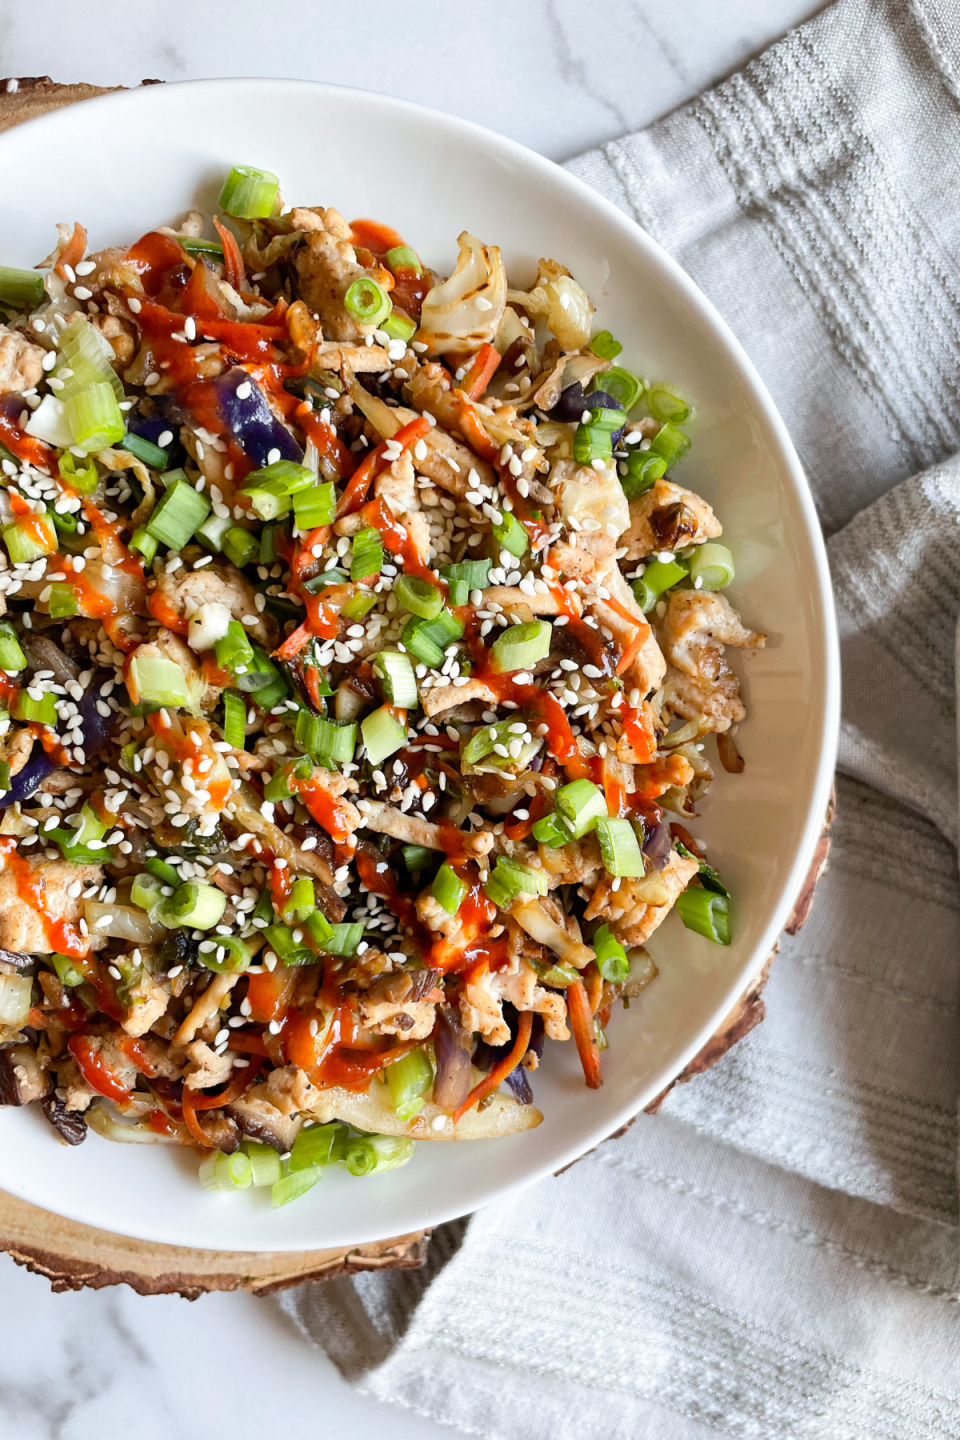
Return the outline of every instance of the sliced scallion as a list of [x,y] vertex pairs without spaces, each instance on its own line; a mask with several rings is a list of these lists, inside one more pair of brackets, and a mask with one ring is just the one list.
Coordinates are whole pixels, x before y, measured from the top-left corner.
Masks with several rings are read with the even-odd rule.
[[173,551],[179,551],[190,540],[198,526],[211,512],[211,503],[206,494],[199,492],[187,481],[177,480],[166,489],[147,522],[146,529],[150,535]]
[[601,359],[614,360],[622,351],[622,345],[616,341],[609,330],[604,330],[597,333],[590,342],[588,348]]
[[29,516],[23,516],[3,527],[0,532],[11,561],[15,564],[33,560],[43,555],[54,553],[58,547],[56,529],[47,512],[43,511]]
[[368,758],[372,766],[377,767],[387,758],[401,748],[406,743],[407,728],[405,723],[401,723],[387,706],[383,706],[373,712],[362,720],[360,726]]
[[434,1076],[433,1067],[423,1046],[419,1046],[384,1068],[384,1074],[395,1110],[402,1121],[408,1123],[423,1106],[426,1094],[432,1086]]
[[246,676],[254,664],[254,650],[240,621],[230,620],[227,633],[213,645],[218,668],[229,672],[234,677]]
[[392,705],[404,708],[414,708],[418,702],[418,694],[414,668],[407,653],[395,650],[385,650],[378,653],[373,663],[374,672],[380,682],[385,699]]
[[277,203],[280,183],[278,177],[271,172],[250,166],[238,165],[231,169],[223,185],[218,198],[218,206],[229,215],[245,219],[267,218],[273,215]]
[[572,830],[557,812],[553,812],[543,817],[533,825],[532,832],[535,839],[549,848],[561,848],[570,842],[573,838]]
[[527,670],[549,654],[552,641],[552,623],[541,620],[534,620],[506,628],[498,635],[491,648],[494,668],[502,672],[510,672]]
[[699,886],[690,886],[681,893],[676,902],[676,909],[685,926],[717,944],[729,945],[731,938],[729,919],[729,899]]
[[226,533],[223,540],[223,550],[227,557],[237,568],[242,569],[252,561],[254,557],[259,555],[259,541],[250,531],[240,526],[233,526]]
[[9,671],[19,671],[26,667],[26,657],[19,641],[17,634],[9,622],[2,622],[0,626],[0,670]]
[[13,267],[0,266],[0,305],[20,311],[32,310],[45,299],[44,277],[34,271],[18,269]]
[[79,390],[64,402],[64,418],[76,445],[89,452],[107,449],[120,441],[124,434],[124,422],[114,390],[108,382],[97,382]]
[[389,296],[377,282],[370,277],[363,276],[352,282],[344,296],[344,305],[351,317],[360,324],[379,325],[390,313],[392,306]]
[[665,461],[668,470],[680,460],[689,450],[691,443],[689,436],[672,423],[664,423],[660,430],[650,443],[650,451],[662,456]]
[[611,983],[618,983],[625,980],[629,972],[629,963],[624,947],[613,935],[608,924],[604,924],[594,934],[592,942],[596,957],[596,963],[602,977]]
[[529,537],[525,527],[511,512],[503,511],[501,521],[493,524],[492,533],[500,546],[514,556],[519,558],[525,553],[529,545]]
[[228,1192],[248,1188],[252,1180],[251,1162],[248,1156],[240,1149],[230,1156],[218,1150],[214,1152],[202,1161],[199,1168],[200,1179],[203,1187],[211,1191],[224,1191]]
[[595,830],[599,843],[603,863],[609,874],[626,878],[639,878],[645,874],[642,852],[635,833],[629,819],[601,816],[596,819]]
[[602,790],[594,783],[586,779],[578,779],[560,788],[554,796],[557,810],[570,827],[574,838],[579,839],[594,829],[597,819],[607,815],[607,804]]
[[128,431],[123,437],[119,447],[135,456],[145,464],[158,471],[163,472],[169,462],[169,452],[140,436]]
[[633,593],[645,614],[650,613],[653,609],[661,595],[688,577],[687,567],[676,560],[664,561],[654,559],[647,563],[642,575],[632,583]]
[[735,576],[735,567],[732,554],[726,546],[713,542],[707,542],[695,548],[689,560],[689,572],[695,588],[711,591],[717,591],[731,584]]
[[308,531],[332,523],[336,514],[336,494],[333,482],[324,482],[296,492],[293,497],[294,514],[297,526],[302,531]]
[[435,901],[452,916],[456,914],[467,891],[467,885],[456,873],[448,862],[444,862],[434,879],[431,892]]
[[667,463],[664,457],[652,451],[643,451],[633,450],[625,461],[621,461],[618,465],[621,487],[628,500],[635,499],[647,492],[666,473]]
[[412,338],[418,328],[416,322],[405,314],[394,311],[381,324],[380,328],[392,339],[397,339],[407,342]]
[[661,421],[680,425],[687,420],[690,414],[690,405],[670,387],[664,384],[654,384],[648,389],[646,400],[647,406],[652,416]]
[[225,741],[236,749],[243,749],[245,744],[246,730],[246,703],[240,694],[227,690],[223,694],[224,714],[223,733]]
[[11,713],[14,719],[27,722],[34,722],[49,726],[56,725],[56,697],[50,692],[44,692],[39,699],[32,697],[26,689],[21,689],[14,698],[11,707]]
[[380,573],[383,561],[383,544],[380,532],[372,526],[356,532],[353,542],[350,576],[352,581],[358,581]]
[[185,882],[179,886],[167,904],[168,912],[178,925],[204,930],[212,928],[221,921],[226,905],[226,894],[217,887],[203,882]]
[[[637,403],[644,389],[642,380],[630,371],[618,366],[612,366],[610,370],[597,375],[593,383],[594,390],[599,390],[611,395],[619,404],[622,411],[629,412]],[[589,406],[589,395],[586,402]]]
[[48,601],[48,611],[51,618],[71,618],[77,615],[79,611],[79,605],[76,587],[66,582],[53,582],[50,587],[50,593]]
[[323,1167],[331,1162],[335,1142],[341,1127],[337,1123],[310,1126],[301,1130],[294,1141],[290,1151],[289,1166],[290,1173],[296,1173],[316,1167]]
[[419,258],[414,250],[409,245],[400,245],[387,250],[385,257],[386,263],[389,269],[394,272],[401,268],[410,269],[419,274],[422,270]]
[[546,871],[527,868],[501,855],[484,885],[485,896],[502,909],[507,909],[520,894],[541,895],[548,893],[548,879]]
[[278,1208],[303,1195],[315,1186],[321,1177],[322,1171],[318,1166],[293,1172],[281,1177],[272,1187],[272,1207]]
[[443,607],[443,597],[439,589],[431,583],[418,577],[404,574],[397,578],[393,591],[402,606],[415,616],[429,620],[435,618]]

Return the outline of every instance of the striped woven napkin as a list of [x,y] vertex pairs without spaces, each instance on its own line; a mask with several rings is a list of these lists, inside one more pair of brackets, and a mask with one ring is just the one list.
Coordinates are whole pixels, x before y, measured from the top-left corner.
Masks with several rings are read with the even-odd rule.
[[578,158],[569,167],[642,223],[690,272],[735,329],[776,399],[805,462],[829,539],[842,641],[845,693],[834,858],[803,934],[785,942],[767,989],[768,1018],[714,1070],[672,1093],[660,1118],[641,1117],[628,1135],[551,1181],[435,1235],[426,1272],[342,1281],[292,1292],[282,1304],[366,1392],[485,1437],[556,1440],[690,1440],[716,1433],[770,1440],[928,1440],[960,1434],[956,1112],[960,1075],[960,887],[958,883],[954,636],[960,604],[960,430],[960,12],[951,0],[840,0],[727,81],[650,129]]

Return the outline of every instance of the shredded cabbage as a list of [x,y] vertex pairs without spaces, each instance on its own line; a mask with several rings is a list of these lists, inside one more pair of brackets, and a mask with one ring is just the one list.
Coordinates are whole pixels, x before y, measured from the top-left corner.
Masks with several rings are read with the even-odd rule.
[[429,355],[474,352],[483,344],[492,342],[498,333],[506,304],[507,286],[505,270],[498,247],[484,245],[465,230],[458,238],[460,249],[456,268],[452,276],[429,291],[423,301],[418,339],[427,344]]

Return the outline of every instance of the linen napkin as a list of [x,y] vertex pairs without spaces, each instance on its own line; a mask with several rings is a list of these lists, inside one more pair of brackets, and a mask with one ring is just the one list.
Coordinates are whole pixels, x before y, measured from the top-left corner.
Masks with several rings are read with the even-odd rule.
[[660,1117],[647,1117],[562,1175],[437,1233],[426,1272],[363,1277],[290,1292],[283,1306],[366,1392],[470,1432],[503,1440],[654,1436],[682,1440],[719,1433],[767,1440],[942,1437],[960,1434],[956,1109],[960,1082],[960,887],[958,883],[954,644],[960,589],[960,372],[960,16],[949,0],[840,0],[726,82],[655,126],[575,160],[569,167],[639,220],[690,272],[730,322],[766,380],[797,443],[829,534],[846,683],[834,857],[802,935],[785,941],[767,988],[768,1018],[713,1070],[671,1093]]

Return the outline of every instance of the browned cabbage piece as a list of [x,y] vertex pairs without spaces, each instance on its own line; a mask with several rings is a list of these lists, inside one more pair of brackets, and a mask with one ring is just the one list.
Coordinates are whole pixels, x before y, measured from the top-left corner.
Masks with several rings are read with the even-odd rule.
[[498,247],[486,245],[465,230],[458,238],[459,254],[455,271],[449,278],[429,291],[423,301],[418,339],[427,344],[429,355],[475,352],[483,343],[491,343],[497,334],[506,304],[507,289],[506,274]]

